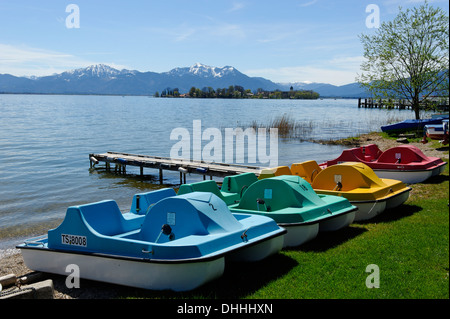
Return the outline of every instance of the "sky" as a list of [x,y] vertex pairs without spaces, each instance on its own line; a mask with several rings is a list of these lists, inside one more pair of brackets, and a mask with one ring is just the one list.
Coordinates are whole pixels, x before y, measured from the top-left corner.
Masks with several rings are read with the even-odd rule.
[[[354,82],[363,61],[363,49],[358,35],[376,33],[376,21],[390,21],[396,16],[400,7],[407,8],[424,4],[422,0],[284,0],[275,1],[255,0],[130,0],[126,1],[110,0],[0,0],[0,74],[11,74],[17,76],[43,76],[102,63],[118,69],[159,72],[166,72],[176,67],[188,67],[196,63],[217,67],[232,66],[248,76],[263,77],[275,82],[316,82],[343,85]],[[428,0],[430,5],[442,8],[448,15],[449,5],[447,0]]]

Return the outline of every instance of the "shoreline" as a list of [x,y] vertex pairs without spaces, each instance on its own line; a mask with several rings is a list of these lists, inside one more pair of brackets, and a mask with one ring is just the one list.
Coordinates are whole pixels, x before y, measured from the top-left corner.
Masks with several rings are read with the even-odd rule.
[[[49,274],[45,274],[46,278],[53,279],[54,285],[55,299],[107,299],[119,297],[128,293],[132,295],[136,294],[136,289],[112,285],[85,280],[83,286],[78,289],[68,289],[65,285],[65,277]],[[27,268],[25,265],[19,249],[13,248],[8,248],[0,251],[0,277],[10,274],[14,274],[19,277],[32,273],[33,271]],[[355,147],[360,145],[377,144],[381,150],[385,150],[394,146],[403,144],[391,139],[387,139],[383,137],[378,133],[375,132],[361,135],[361,136],[349,139],[334,141],[331,143],[349,143],[340,145],[347,145],[350,147]],[[449,160],[448,146],[437,148],[433,147],[431,142],[425,144],[414,142],[408,144],[418,146],[426,155],[445,159]]]

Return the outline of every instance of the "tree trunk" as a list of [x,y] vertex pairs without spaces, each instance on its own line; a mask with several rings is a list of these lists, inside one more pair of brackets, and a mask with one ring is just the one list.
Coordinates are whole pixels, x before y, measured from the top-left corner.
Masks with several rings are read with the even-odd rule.
[[420,119],[420,103],[419,94],[418,90],[415,89],[415,95],[413,96],[412,103],[412,107],[415,113],[415,119],[418,120]]

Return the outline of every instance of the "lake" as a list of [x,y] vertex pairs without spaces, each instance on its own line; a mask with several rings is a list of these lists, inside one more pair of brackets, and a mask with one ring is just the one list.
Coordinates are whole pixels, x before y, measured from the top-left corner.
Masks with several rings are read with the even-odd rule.
[[[283,114],[307,129],[302,137],[288,138],[278,137],[278,164],[283,165],[310,160],[323,161],[337,157],[344,147],[322,145],[302,140],[315,139],[336,139],[379,130],[380,126],[390,121],[398,121],[413,117],[413,112],[408,110],[357,109],[357,100],[349,99],[297,100],[267,100],[245,99],[239,100],[217,99],[174,99],[128,96],[17,95],[0,95],[0,249],[10,248],[25,238],[44,233],[50,228],[57,226],[64,216],[68,206],[110,199],[116,200],[123,212],[129,210],[134,193],[158,188],[178,186],[180,175],[176,172],[164,172],[164,186],[158,184],[158,170],[144,169],[145,176],[140,178],[138,169],[127,168],[127,176],[108,173],[100,169],[90,169],[88,154],[115,151],[169,157],[171,149],[177,141],[169,139],[171,132],[178,127],[193,131],[193,121],[200,120],[203,128],[247,128],[255,122],[263,126]],[[187,176],[187,182],[201,180],[198,175]],[[260,163],[245,163],[250,165],[265,166]]]

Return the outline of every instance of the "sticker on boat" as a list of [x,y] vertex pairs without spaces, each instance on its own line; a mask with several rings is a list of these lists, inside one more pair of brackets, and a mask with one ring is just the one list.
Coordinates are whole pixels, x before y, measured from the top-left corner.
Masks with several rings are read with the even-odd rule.
[[265,189],[264,192],[264,198],[267,199],[272,199],[272,189]]
[[168,212],[167,215],[167,224],[171,226],[174,226],[176,221],[176,213],[172,212]]
[[85,236],[71,235],[65,234],[61,234],[61,243],[65,245],[71,245],[76,246],[87,247],[87,237]]

